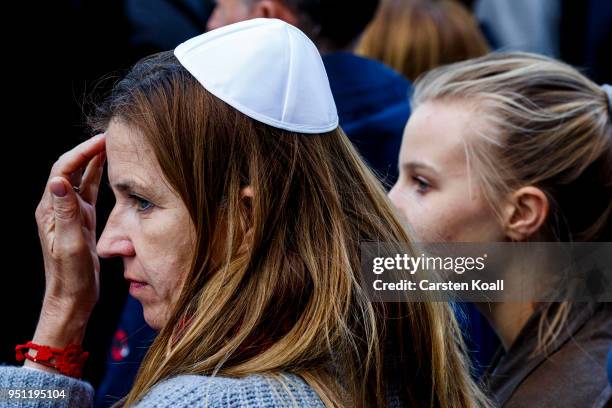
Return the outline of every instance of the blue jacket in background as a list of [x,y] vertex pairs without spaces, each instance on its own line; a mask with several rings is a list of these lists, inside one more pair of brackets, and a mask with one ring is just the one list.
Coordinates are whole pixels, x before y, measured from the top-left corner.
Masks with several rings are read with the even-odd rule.
[[139,301],[128,295],[117,329],[113,337],[112,344],[107,356],[106,371],[103,380],[95,393],[94,404],[96,408],[109,407],[129,393],[135,379],[138,370],[145,355],[158,333],[148,326],[144,319],[143,309]]
[[382,63],[355,55],[348,52],[336,52],[322,56],[338,112],[340,125],[366,162],[375,172],[386,187],[390,187],[396,181],[398,174],[398,157],[404,128],[410,114],[409,98],[412,92],[412,86],[410,82]]

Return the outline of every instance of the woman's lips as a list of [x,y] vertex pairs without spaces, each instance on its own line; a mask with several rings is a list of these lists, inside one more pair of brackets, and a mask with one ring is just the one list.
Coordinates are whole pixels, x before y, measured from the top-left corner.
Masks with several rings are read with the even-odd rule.
[[149,285],[145,282],[128,279],[129,283],[130,281],[130,286],[129,291],[131,295],[133,295],[146,287]]

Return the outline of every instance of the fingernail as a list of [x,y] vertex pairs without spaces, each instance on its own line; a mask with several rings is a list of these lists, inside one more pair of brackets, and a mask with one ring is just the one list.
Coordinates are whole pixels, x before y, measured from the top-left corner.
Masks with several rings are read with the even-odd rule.
[[65,196],[67,192],[65,186],[63,182],[60,183],[58,182],[51,184],[50,188],[52,192],[56,197],[60,197],[60,198]]

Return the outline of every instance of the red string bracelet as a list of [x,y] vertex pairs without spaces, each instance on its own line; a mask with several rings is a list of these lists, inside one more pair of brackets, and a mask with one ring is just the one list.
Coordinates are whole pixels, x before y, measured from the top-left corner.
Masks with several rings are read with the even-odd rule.
[[[78,344],[71,344],[62,349],[35,344],[30,341],[25,344],[17,345],[15,349],[16,353],[16,361],[21,362],[27,359],[45,366],[55,368],[62,374],[73,377],[80,378],[82,373],[83,366],[90,353],[84,351]],[[38,350],[35,357],[31,356],[28,352],[23,352],[24,349]]]

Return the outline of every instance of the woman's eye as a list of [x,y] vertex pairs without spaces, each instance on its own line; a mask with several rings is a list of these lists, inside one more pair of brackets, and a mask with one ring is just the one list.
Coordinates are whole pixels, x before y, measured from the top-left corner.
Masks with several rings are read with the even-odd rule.
[[153,204],[149,201],[140,197],[136,196],[130,196],[135,202],[137,206],[137,210],[142,212],[147,210],[153,207]]
[[415,183],[417,187],[417,191],[420,193],[426,193],[431,188],[431,184],[428,183],[427,180],[419,176],[412,176],[412,179]]

